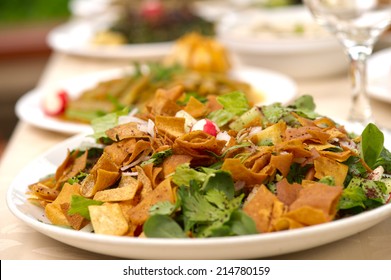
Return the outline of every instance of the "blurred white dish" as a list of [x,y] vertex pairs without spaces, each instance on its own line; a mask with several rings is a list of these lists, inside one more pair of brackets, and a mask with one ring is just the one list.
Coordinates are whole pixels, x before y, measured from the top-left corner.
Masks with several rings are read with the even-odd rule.
[[[45,129],[68,134],[74,134],[91,130],[89,125],[63,120],[46,115],[43,111],[41,104],[44,96],[51,93],[52,91],[65,90],[71,98],[75,99],[85,90],[94,87],[99,82],[122,76],[126,73],[132,73],[133,68],[131,67],[113,69],[91,73],[60,82],[55,89],[37,88],[27,93],[18,100],[15,109],[18,118],[32,125]],[[240,67],[233,69],[230,73],[231,76],[239,80],[244,81],[252,85],[256,92],[261,95],[262,104],[270,104],[275,102],[288,103],[296,97],[297,93],[297,87],[295,82],[290,78],[280,73],[259,68],[245,67]]]
[[336,38],[316,24],[309,12],[304,6],[297,6],[269,9],[250,9],[224,16],[217,24],[217,37],[227,48],[230,53],[238,59],[239,63],[267,68],[282,72],[295,78],[311,78],[338,74],[347,69],[347,61],[342,49]]
[[391,102],[391,48],[388,48],[374,53],[368,60],[367,70],[368,74],[368,85],[367,87],[369,96],[377,99],[382,101]]
[[89,20],[83,20],[83,19],[71,21],[57,27],[50,31],[47,38],[48,45],[54,50],[70,54],[83,56],[122,59],[147,60],[159,59],[169,54],[174,42],[149,43],[143,44],[108,45],[97,45],[92,43],[92,41],[97,32],[104,30],[108,27],[112,19],[108,18],[99,18],[101,19]]

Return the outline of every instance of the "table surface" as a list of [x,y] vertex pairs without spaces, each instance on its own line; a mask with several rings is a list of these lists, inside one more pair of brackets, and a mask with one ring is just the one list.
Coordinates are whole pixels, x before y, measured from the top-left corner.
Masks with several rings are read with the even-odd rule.
[[[12,136],[0,163],[0,195],[1,199],[0,208],[0,259],[114,259],[110,256],[97,254],[82,250],[62,243],[35,231],[12,215],[6,204],[6,195],[8,187],[23,167],[36,157],[70,136],[49,131],[35,127],[23,122],[19,122]],[[391,259],[391,218],[369,229],[344,239],[315,248],[289,254],[272,257],[271,259],[363,259],[367,260],[374,259]],[[332,116],[337,119],[346,119],[350,98],[350,85],[347,75],[343,73],[332,77],[304,80],[296,80],[299,94],[312,94],[317,105],[317,111],[321,114]],[[110,60],[73,56],[54,52],[37,86],[43,86],[48,87],[53,86],[60,80],[73,77],[84,73],[124,66],[130,63],[125,60]],[[374,111],[375,120],[382,127],[391,129],[391,124],[388,120],[391,105],[385,102],[371,100]]]

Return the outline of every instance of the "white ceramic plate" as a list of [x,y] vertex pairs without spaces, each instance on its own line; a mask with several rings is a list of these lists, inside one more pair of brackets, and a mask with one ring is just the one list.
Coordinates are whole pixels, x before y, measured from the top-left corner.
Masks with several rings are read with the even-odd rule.
[[96,21],[90,20],[78,20],[76,21],[71,21],[57,27],[50,31],[47,37],[48,45],[54,50],[70,54],[83,56],[120,59],[146,60],[147,59],[158,59],[167,55],[168,55],[173,45],[173,42],[150,43],[142,44],[128,44],[115,46],[101,45],[95,45],[91,43],[94,36],[98,31],[105,30],[109,24],[109,20]]
[[[47,220],[42,209],[28,202],[26,194],[27,186],[50,173],[54,172],[65,156],[68,149],[76,148],[87,138],[83,135],[76,135],[54,147],[33,161],[20,172],[9,187],[7,194],[7,204],[12,213],[18,218],[39,232],[59,241],[75,247],[98,253],[125,258],[150,259],[236,259],[268,257],[307,249],[326,244],[357,233],[373,226],[391,216],[391,204],[351,217],[324,224],[294,230],[237,237],[231,237],[200,239],[183,239],[137,238],[100,235],[87,232],[82,232],[51,225]],[[390,141],[386,136],[386,146],[390,147]]]
[[[231,75],[252,85],[257,91],[261,93],[264,100],[262,104],[268,104],[278,102],[285,104],[293,100],[297,94],[297,88],[296,83],[290,78],[280,73],[258,68],[242,67],[231,70]],[[41,101],[44,95],[49,93],[47,89],[41,88],[37,88],[27,93],[18,100],[15,110],[18,117],[22,120],[28,123],[41,128],[68,134],[76,134],[90,129],[90,125],[81,124],[74,122],[65,121],[45,115],[41,107]],[[58,90],[63,89],[67,91],[72,98],[76,98],[84,90],[92,87],[100,81],[107,80],[123,75],[127,71],[131,72],[133,67],[123,68],[114,69],[87,74],[82,76],[61,82],[58,86]]]
[[367,70],[368,76],[368,94],[372,97],[382,101],[391,102],[391,48],[387,48],[374,53],[368,60]]
[[228,14],[221,18],[216,25],[217,39],[223,44],[232,55],[236,56],[242,65],[249,65],[262,67],[281,72],[298,79],[309,79],[336,75],[346,70],[348,63],[345,55],[337,39],[316,23],[307,9],[301,5],[269,9],[250,9]]

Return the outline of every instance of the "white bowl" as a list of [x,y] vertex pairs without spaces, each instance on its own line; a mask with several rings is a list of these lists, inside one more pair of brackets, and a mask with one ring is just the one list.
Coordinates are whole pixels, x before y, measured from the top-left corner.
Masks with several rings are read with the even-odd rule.
[[[282,72],[295,78],[310,78],[335,75],[347,70],[348,61],[339,42],[329,33],[315,22],[307,9],[300,5],[291,7],[268,9],[246,10],[229,14],[223,17],[216,25],[217,38],[240,64],[263,67]],[[303,31],[297,33],[298,28]]]

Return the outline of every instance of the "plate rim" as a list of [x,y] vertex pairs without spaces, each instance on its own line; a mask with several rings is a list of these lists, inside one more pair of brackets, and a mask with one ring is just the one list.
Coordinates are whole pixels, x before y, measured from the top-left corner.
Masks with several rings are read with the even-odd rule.
[[[82,39],[72,36],[71,32],[77,29],[82,24],[87,24],[91,30],[101,23],[97,21],[96,22],[90,21],[88,23],[84,20],[71,20],[59,25],[50,30],[46,37],[47,44],[54,50],[69,54],[90,57],[118,59],[158,59],[168,54],[171,50],[175,42],[171,41],[151,43],[115,45],[94,45],[89,43],[91,36],[83,36]],[[79,44],[74,45],[76,38]]]

